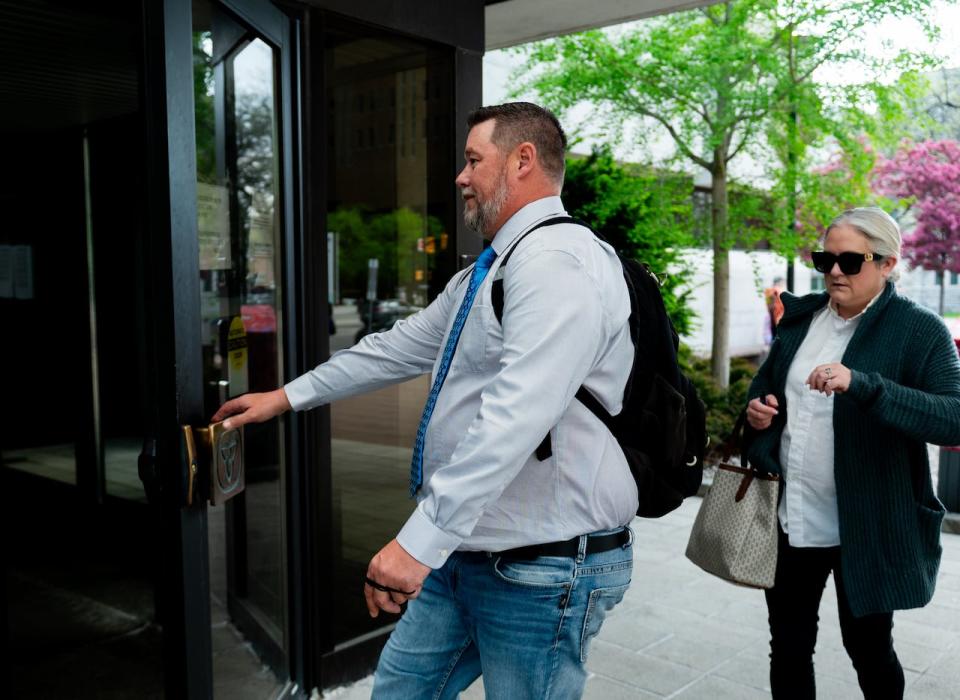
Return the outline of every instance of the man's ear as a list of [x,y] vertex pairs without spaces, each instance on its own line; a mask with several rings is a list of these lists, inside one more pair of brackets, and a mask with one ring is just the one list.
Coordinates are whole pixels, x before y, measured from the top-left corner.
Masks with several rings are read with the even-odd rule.
[[537,159],[537,153],[536,148],[531,142],[523,142],[516,147],[515,151],[516,159],[515,164],[517,177],[524,178],[532,171]]

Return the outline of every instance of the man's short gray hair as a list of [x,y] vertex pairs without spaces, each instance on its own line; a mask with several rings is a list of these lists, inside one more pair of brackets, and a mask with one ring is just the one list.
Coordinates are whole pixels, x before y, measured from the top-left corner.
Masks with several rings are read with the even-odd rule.
[[531,142],[536,148],[540,164],[547,176],[557,185],[562,186],[565,169],[566,136],[556,116],[548,110],[538,105],[527,102],[516,102],[479,108],[468,115],[467,123],[470,128],[492,119],[496,121],[491,140],[502,153],[509,152],[522,142]]

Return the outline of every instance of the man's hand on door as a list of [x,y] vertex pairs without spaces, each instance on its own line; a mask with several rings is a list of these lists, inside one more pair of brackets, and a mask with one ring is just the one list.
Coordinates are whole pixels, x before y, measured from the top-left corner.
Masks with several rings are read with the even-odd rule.
[[265,421],[292,409],[283,387],[272,392],[254,393],[246,394],[224,403],[211,419],[213,423],[225,420],[223,425],[227,429],[233,429],[252,422],[257,423]]

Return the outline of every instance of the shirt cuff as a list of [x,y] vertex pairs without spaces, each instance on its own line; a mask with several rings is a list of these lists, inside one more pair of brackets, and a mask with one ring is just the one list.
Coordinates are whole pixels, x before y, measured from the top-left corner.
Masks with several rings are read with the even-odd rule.
[[316,395],[309,374],[304,374],[288,383],[284,387],[287,398],[292,408],[296,411],[300,411],[316,407],[322,403]]
[[421,563],[433,569],[440,569],[449,557],[461,543],[462,539],[446,532],[437,527],[418,507],[411,515],[397,536],[397,540],[403,549]]

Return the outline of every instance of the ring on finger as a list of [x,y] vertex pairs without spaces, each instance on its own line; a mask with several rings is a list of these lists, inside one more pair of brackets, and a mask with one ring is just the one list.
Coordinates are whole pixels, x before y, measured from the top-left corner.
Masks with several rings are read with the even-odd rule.
[[828,366],[828,367],[825,368],[824,371],[828,378],[831,377],[832,373],[832,368]]

